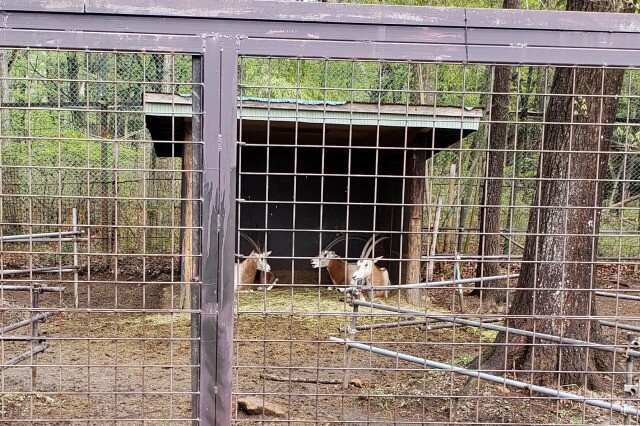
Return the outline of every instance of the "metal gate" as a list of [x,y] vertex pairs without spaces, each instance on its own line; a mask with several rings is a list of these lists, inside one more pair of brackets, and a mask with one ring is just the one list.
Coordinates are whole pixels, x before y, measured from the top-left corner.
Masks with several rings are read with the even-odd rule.
[[[639,324],[633,305],[638,261],[637,130],[640,17],[632,15],[594,14],[265,2],[160,2],[150,7],[115,1],[4,3],[0,45],[0,147],[2,320],[2,420],[18,423],[211,424],[399,424],[481,423],[558,424],[638,421],[635,339],[625,339]],[[594,120],[601,127],[613,126],[605,173],[574,179],[605,187],[599,231],[589,235],[595,258],[586,262],[598,279],[585,292],[599,313],[582,312],[578,320],[599,321],[605,338],[588,342],[512,325],[518,318],[533,319],[483,302],[488,290],[503,290],[508,300],[516,287],[527,237],[544,231],[527,227],[532,209],[541,205],[536,191],[554,178],[537,178],[545,131],[557,123],[573,126],[589,114],[590,99],[619,99],[622,106],[614,123]],[[531,337],[534,350],[570,345],[611,354],[612,363],[596,371],[585,360],[584,386],[535,385],[549,370],[535,353],[525,371],[506,365],[480,373],[471,364],[490,347],[512,345],[493,342],[503,332]],[[553,78],[561,67],[573,76],[574,118],[554,121],[544,113],[554,96]],[[503,152],[498,202],[481,192],[490,180],[490,153]],[[555,234],[564,242],[556,260],[570,265],[567,226],[581,210],[559,206],[565,227]],[[334,256],[384,275],[375,285],[354,267],[336,275],[326,270]],[[578,76],[590,68],[602,76],[594,93],[583,95]],[[619,96],[606,93],[609,71],[625,68]],[[499,255],[475,250],[489,234],[499,239]],[[488,145],[496,124],[507,124],[502,148]],[[575,147],[549,150],[567,155],[569,168],[582,158]],[[509,87],[498,91],[491,85],[506,68],[511,75]],[[263,262],[250,280],[240,279],[249,261]],[[500,216],[498,233],[484,232],[487,216]],[[586,383],[604,377],[605,391],[590,392]],[[506,116],[495,116],[495,99],[507,104]],[[481,298],[466,295],[476,286]],[[543,268],[542,256],[531,263]]]

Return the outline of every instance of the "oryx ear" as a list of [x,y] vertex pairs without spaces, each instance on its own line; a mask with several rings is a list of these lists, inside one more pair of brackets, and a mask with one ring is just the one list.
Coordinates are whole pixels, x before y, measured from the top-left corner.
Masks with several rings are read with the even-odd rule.
[[384,257],[382,256],[378,257],[373,259],[373,263],[375,263],[382,259]]

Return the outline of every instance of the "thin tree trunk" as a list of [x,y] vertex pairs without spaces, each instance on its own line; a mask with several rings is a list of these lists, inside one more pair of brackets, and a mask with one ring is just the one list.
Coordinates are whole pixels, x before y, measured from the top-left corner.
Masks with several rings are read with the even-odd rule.
[[[478,253],[481,258],[477,265],[476,277],[490,277],[500,275],[500,263],[494,256],[500,255],[502,247],[500,233],[502,194],[505,160],[505,150],[507,143],[509,111],[509,97],[511,82],[512,67],[496,65],[494,69],[493,89],[491,98],[490,129],[490,136],[488,142],[488,155],[486,175],[483,188],[483,205],[480,217],[480,234],[478,248]],[[479,282],[472,294],[479,294],[486,302],[491,304],[504,302],[506,298],[505,280],[494,280],[486,282]],[[504,0],[503,9],[519,9],[519,0]]]

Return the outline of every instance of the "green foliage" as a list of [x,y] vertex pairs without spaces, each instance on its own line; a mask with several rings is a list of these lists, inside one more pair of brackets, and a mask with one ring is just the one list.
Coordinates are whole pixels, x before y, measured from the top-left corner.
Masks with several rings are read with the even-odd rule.
[[424,100],[429,105],[462,107],[467,106],[474,107],[480,105],[480,94],[486,87],[484,66],[468,66],[449,64],[430,64],[399,62],[355,61],[337,61],[308,59],[241,58],[238,78],[241,96],[275,99],[288,99],[393,104],[419,104]]

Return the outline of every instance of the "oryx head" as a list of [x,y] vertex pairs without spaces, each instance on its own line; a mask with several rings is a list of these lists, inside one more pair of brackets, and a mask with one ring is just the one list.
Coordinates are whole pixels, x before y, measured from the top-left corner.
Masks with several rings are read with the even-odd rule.
[[340,258],[334,251],[327,250],[323,250],[319,255],[311,260],[311,264],[313,268],[319,268],[328,267],[330,259]]
[[383,257],[382,256],[372,259],[361,259],[357,261],[356,268],[352,276],[351,285],[356,285],[359,280],[364,280],[372,276],[374,267],[374,264],[378,262]]
[[255,259],[257,263],[256,269],[261,271],[268,272],[272,270],[266,259],[271,253],[270,251],[259,253],[254,250],[248,257],[250,259]]

